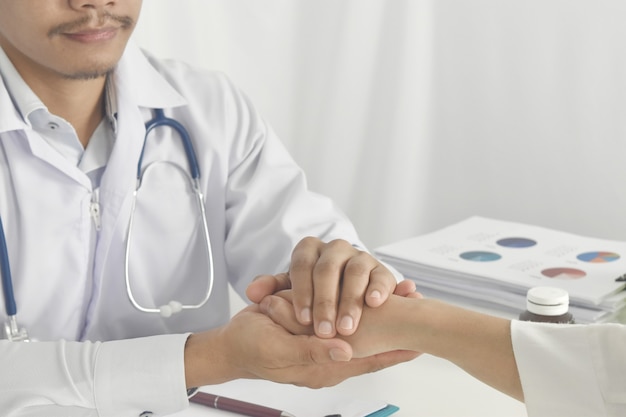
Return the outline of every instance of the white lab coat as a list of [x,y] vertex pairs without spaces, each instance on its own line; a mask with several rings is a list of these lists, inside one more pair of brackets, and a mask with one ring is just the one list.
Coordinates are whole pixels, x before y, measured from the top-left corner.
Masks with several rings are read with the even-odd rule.
[[[130,44],[116,70],[118,134],[99,191],[99,231],[90,210],[96,198],[88,177],[51,147],[25,123],[13,104],[4,85],[0,83],[0,214],[4,223],[20,321],[40,343],[22,344],[0,341],[0,408],[2,415],[83,415],[134,416],[148,409],[161,415],[183,409],[187,404],[184,382],[183,349],[186,334],[220,325],[229,320],[228,282],[241,293],[256,274],[286,271],[293,246],[303,237],[311,234],[328,240],[340,237],[362,247],[352,225],[329,200],[307,190],[304,176],[266,122],[257,113],[248,100],[220,73],[194,70],[181,63],[154,60]],[[144,123],[151,118],[151,108],[166,108],[166,114],[182,123],[193,138],[201,172],[201,186],[205,195],[213,253],[215,284],[209,303],[199,310],[185,311],[170,318],[139,312],[130,304],[124,284],[124,252],[132,194],[135,187],[137,163],[144,139]],[[153,308],[174,299],[195,304],[205,292],[207,263],[201,235],[190,236],[198,225],[197,210],[185,184],[166,164],[157,164],[142,185],[131,257],[131,284],[140,304]],[[168,129],[158,129],[147,145],[144,166],[155,160],[172,161],[186,169],[187,163],[179,141]],[[0,299],[0,319],[5,320],[4,301]]]
[[618,324],[560,325],[514,321],[511,324],[513,349],[519,372],[529,417],[620,417],[626,415],[626,326]]

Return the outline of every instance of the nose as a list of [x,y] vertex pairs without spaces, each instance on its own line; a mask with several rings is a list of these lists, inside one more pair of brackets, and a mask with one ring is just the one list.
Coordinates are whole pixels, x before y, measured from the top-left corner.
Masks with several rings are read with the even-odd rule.
[[101,9],[113,5],[118,1],[114,0],[68,0],[71,7],[78,10],[81,9]]

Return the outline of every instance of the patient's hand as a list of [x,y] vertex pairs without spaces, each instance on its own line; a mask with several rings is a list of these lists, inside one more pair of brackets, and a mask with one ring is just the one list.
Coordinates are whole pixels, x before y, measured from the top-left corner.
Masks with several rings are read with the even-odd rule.
[[[409,345],[406,335],[407,316],[410,310],[407,303],[414,303],[419,302],[420,294],[412,292],[403,296],[393,295],[382,305],[376,308],[364,307],[361,322],[356,332],[350,336],[337,336],[349,342],[353,350],[353,357],[365,357],[384,352],[407,349]],[[268,315],[275,322],[294,334],[305,334],[310,335],[314,334],[312,326],[301,325],[296,319],[291,301],[291,291],[281,291],[275,295],[264,298],[260,305],[261,311]]]

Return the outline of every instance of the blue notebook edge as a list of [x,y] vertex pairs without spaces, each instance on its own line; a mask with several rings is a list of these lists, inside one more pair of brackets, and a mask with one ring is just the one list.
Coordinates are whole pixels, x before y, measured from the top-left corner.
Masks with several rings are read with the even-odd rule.
[[373,413],[367,415],[366,417],[385,417],[390,415],[398,411],[400,408],[396,406],[391,404],[387,404],[387,406]]

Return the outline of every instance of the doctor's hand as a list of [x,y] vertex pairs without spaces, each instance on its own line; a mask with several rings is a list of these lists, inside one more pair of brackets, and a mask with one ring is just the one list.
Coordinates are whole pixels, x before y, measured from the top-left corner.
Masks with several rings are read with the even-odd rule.
[[[412,311],[407,307],[424,297],[419,293],[413,292],[403,296],[391,295],[386,303],[375,309],[365,306],[360,325],[356,332],[349,336],[339,336],[337,337],[348,342],[352,349],[354,358],[362,358],[386,352],[405,350],[411,350],[414,346],[409,342],[416,332],[406,317]],[[292,305],[293,295],[291,291],[287,290],[264,298],[260,305],[261,311],[269,316],[273,321],[294,334],[303,335],[309,335],[313,334],[312,326],[302,326],[295,318]],[[416,351],[415,356],[419,356]]]
[[352,359],[352,349],[348,343],[339,339],[322,339],[312,335],[293,335],[260,311],[259,305],[250,305],[234,316],[228,324],[217,329],[201,333],[191,334],[185,347],[185,369],[187,388],[220,383],[238,378],[261,379],[316,388],[334,385],[350,377],[376,371],[414,358],[416,354],[406,351],[391,352],[359,359]]
[[247,297],[257,304],[266,296],[287,289],[293,289],[293,305],[296,317],[299,323],[306,326],[312,324],[317,336],[323,338],[332,338],[338,333],[342,335],[349,335],[355,332],[358,326],[364,306],[377,307],[383,304],[391,294],[403,295],[415,291],[415,285],[412,281],[406,280],[398,284],[393,274],[373,256],[352,246],[348,241],[336,240],[326,243],[317,238],[309,237],[300,241],[293,250],[289,272],[284,274],[259,276],[247,289]]

